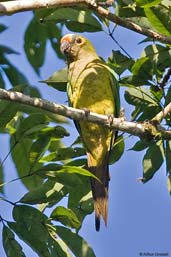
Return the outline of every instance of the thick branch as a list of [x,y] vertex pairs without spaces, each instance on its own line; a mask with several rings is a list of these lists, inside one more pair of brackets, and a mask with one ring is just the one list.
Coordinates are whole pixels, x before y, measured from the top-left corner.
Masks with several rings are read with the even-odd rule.
[[160,125],[159,130],[152,124],[146,123],[139,123],[126,121],[122,118],[114,118],[112,119],[106,115],[102,115],[90,112],[91,113],[87,113],[87,111],[77,109],[63,105],[56,104],[40,98],[33,98],[23,94],[19,92],[9,91],[0,88],[0,99],[2,99],[14,102],[23,104],[44,110],[53,113],[61,115],[70,118],[74,120],[85,120],[89,122],[96,123],[110,128],[111,129],[119,130],[137,136],[141,138],[152,139],[159,135],[165,139],[171,139],[171,132],[164,130]]
[[112,13],[108,10],[96,4],[94,0],[40,0],[15,0],[17,1],[12,1],[0,2],[0,14],[3,15],[7,15],[12,14],[17,12],[21,12],[30,10],[34,10],[44,8],[64,7],[73,6],[84,6],[93,10],[98,13],[101,17],[106,18],[111,21],[121,26],[146,36],[155,40],[157,40],[166,44],[171,44],[171,37],[165,36],[149,29],[147,29],[132,22],[124,19],[119,18],[119,17]]

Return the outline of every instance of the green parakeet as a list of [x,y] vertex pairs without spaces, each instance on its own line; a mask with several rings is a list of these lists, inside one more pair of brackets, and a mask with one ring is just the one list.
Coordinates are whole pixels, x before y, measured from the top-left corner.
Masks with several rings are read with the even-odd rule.
[[[70,106],[80,109],[87,109],[98,114],[113,115],[118,118],[119,108],[119,104],[118,83],[112,71],[97,54],[95,49],[89,40],[80,35],[74,34],[66,34],[61,40],[61,51],[66,57],[68,65],[68,88],[67,90]],[[89,169],[101,182],[93,178],[91,180],[92,193],[94,202],[95,216],[95,225],[97,232],[100,228],[100,217],[102,216],[106,225],[107,225],[108,206],[108,200],[109,172],[108,164],[110,151],[116,137],[116,132],[113,131],[103,126],[85,121],[78,121],[76,125],[86,149]]]

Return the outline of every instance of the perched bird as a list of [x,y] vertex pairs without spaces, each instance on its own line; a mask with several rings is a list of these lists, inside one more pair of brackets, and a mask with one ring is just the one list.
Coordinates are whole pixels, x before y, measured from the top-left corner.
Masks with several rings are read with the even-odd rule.
[[[70,105],[75,108],[88,110],[99,114],[110,115],[118,117],[119,109],[119,103],[118,84],[113,72],[97,54],[95,49],[90,41],[81,35],[73,34],[67,34],[62,38],[60,47],[61,51],[66,57],[68,65],[68,87],[67,92]],[[95,214],[95,227],[98,232],[100,228],[100,217],[102,216],[106,225],[107,225],[108,205],[109,167],[108,169],[110,151],[116,137],[116,132],[113,131],[103,126],[85,121],[75,121],[76,125],[86,149],[89,169],[101,182],[100,183],[97,179],[91,178],[91,183]]]

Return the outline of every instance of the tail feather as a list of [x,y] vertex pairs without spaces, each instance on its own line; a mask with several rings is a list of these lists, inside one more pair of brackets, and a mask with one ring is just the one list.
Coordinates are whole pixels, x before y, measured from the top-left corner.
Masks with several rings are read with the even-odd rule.
[[97,231],[101,230],[100,229],[100,219],[102,215],[102,217],[106,226],[107,226],[108,208],[108,193],[109,177],[108,162],[108,158],[105,158],[101,165],[99,166],[93,166],[93,158],[89,153],[88,155],[88,164],[90,171],[102,182],[100,182],[96,179],[91,178],[91,183],[93,199],[94,203],[95,217],[95,226]]
[[95,199],[94,200],[95,217],[95,226],[97,231],[101,230],[100,229],[100,217],[102,216],[106,226],[107,226],[108,209],[108,194],[106,191],[106,195],[105,193],[104,197],[99,197]]

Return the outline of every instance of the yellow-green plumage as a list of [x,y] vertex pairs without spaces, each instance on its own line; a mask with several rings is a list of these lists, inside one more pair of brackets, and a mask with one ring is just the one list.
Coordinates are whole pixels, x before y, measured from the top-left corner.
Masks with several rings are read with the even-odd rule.
[[[117,116],[118,110],[116,102],[118,96],[114,93],[117,92],[116,86],[116,82],[112,77],[109,67],[100,59],[91,43],[85,38],[81,36],[72,34],[68,34],[61,39],[61,50],[66,54],[69,68],[68,81],[68,96],[70,104],[72,107],[80,109],[88,109],[88,110],[96,113]],[[89,123],[86,121],[81,121],[76,123],[78,129],[87,151],[88,164],[89,170],[95,174],[100,179],[101,183],[95,179],[91,179],[92,192],[94,201],[94,206],[96,218],[96,230],[99,230],[100,226],[100,216],[102,216],[107,226],[108,195],[109,173],[108,169],[109,153],[115,137],[114,132],[105,127],[93,123]]]

